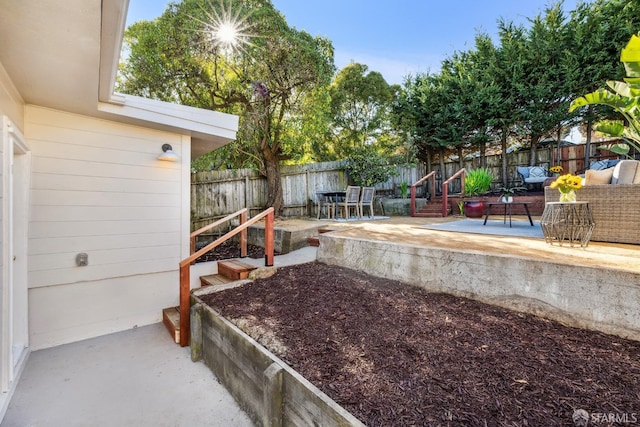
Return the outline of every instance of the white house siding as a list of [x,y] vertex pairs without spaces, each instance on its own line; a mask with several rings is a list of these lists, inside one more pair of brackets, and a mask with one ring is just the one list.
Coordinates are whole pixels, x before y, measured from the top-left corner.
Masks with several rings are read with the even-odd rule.
[[[25,133],[32,149],[31,217],[29,227],[29,308],[31,349],[39,349],[160,321],[162,308],[178,304],[178,262],[188,254],[190,139],[184,136],[36,107],[27,106],[25,116]],[[169,143],[182,158],[180,162],[173,163],[156,160],[164,143]],[[76,256],[79,252],[88,254],[88,266],[76,267]]]
[[[5,147],[9,147],[9,141],[3,140],[3,133],[1,128],[0,131],[0,208],[0,246],[0,298],[0,334],[1,338],[0,345],[1,360],[0,367],[1,388],[5,389],[0,392],[0,421],[3,418],[21,372],[26,362],[26,358],[21,359],[17,366],[9,367],[13,359],[8,352],[12,349],[13,343],[9,338],[9,330],[13,327],[7,300],[3,300],[3,295],[8,294],[8,287],[12,285],[5,280],[9,276],[9,272],[4,270],[9,266],[3,260],[9,256],[6,252],[8,242],[4,235],[5,230],[10,224],[5,224],[4,205],[8,200],[5,194],[5,170],[4,165],[9,160],[4,158],[6,154]],[[0,62],[0,128],[3,122],[3,117],[8,117],[14,126],[23,132],[24,106],[23,101]]]
[[[1,125],[3,116],[7,116],[22,132],[23,130],[24,108],[22,100],[5,70],[4,66],[0,62],[0,127]],[[4,149],[4,142],[0,140],[0,205],[1,207],[4,196],[2,189],[5,188],[2,186],[4,173],[3,169]],[[1,248],[5,237],[0,232],[0,248]],[[2,229],[2,211],[0,208],[0,229]],[[3,257],[0,255],[0,270],[3,265]],[[2,294],[0,291],[0,307],[1,303]],[[0,139],[2,138],[0,129]]]

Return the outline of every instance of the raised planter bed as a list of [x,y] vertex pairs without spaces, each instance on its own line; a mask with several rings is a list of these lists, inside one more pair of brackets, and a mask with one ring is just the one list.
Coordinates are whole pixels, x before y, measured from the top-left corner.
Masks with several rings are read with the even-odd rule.
[[191,324],[191,349],[193,362],[202,360],[212,371],[256,424],[266,426],[298,426],[302,425],[317,426],[365,426],[360,421],[260,344],[202,302],[199,296],[216,290],[204,288],[192,293]]

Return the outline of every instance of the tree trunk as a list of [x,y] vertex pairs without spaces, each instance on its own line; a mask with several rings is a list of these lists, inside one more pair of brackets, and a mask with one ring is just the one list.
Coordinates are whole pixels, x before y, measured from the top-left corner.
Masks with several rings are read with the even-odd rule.
[[502,133],[501,139],[502,153],[502,181],[503,187],[507,188],[510,187],[508,179],[508,169],[507,136],[507,131],[505,128]]
[[441,173],[441,183],[440,181],[441,189],[441,195],[442,193],[442,184],[447,179],[445,166],[444,157],[444,151],[445,153],[444,147],[439,147],[438,151],[439,155],[439,165]]
[[588,107],[588,111],[587,115],[588,119],[587,123],[586,136],[585,152],[584,159],[584,168],[585,170],[590,168],[590,159],[591,147],[592,125],[592,115],[591,113],[592,107],[590,104]]
[[264,149],[263,152],[265,163],[265,175],[267,180],[268,192],[267,207],[273,207],[275,212],[274,212],[276,216],[281,216],[284,207],[282,183],[281,182],[280,165],[278,156],[268,149]]
[[536,166],[537,160],[537,148],[539,139],[539,135],[533,135],[532,133],[531,138],[530,157],[529,166]]
[[480,145],[479,143],[480,159],[480,166],[482,167],[486,167],[486,141],[481,141]]

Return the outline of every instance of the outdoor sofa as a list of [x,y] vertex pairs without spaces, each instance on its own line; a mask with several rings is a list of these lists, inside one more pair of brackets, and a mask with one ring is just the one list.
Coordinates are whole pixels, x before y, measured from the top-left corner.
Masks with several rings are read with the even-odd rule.
[[517,169],[517,173],[519,177],[522,182],[522,185],[526,187],[530,185],[532,186],[537,184],[542,185],[548,177],[552,176],[551,175],[547,168],[543,166],[518,166]]
[[[596,225],[590,240],[615,243],[640,244],[640,161],[632,160],[624,160],[617,163],[614,167],[602,170],[589,170],[585,172],[584,186],[576,191],[578,201],[588,201]],[[557,189],[545,187],[545,202],[558,202],[560,193]]]

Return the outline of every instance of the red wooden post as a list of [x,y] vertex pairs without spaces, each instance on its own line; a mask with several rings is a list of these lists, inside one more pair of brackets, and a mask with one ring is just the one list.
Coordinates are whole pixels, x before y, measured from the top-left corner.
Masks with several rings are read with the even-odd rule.
[[447,206],[448,208],[448,182],[444,182],[442,185],[442,217],[447,217],[448,211]]
[[[247,230],[245,227],[240,233],[240,256],[243,258],[247,256]],[[245,209],[240,215],[240,225],[242,225],[247,222],[247,212]]]
[[274,262],[274,214],[273,210],[268,213],[265,219],[265,266],[273,266]]
[[189,345],[190,329],[190,267],[188,263],[187,265],[180,265],[180,340],[180,346],[184,347]]
[[435,171],[433,171],[429,174],[431,175],[430,179],[431,183],[431,189],[430,198],[433,199],[436,197],[436,184]]
[[411,216],[414,217],[416,213],[416,191],[415,184],[411,186],[411,211]]
[[[196,252],[196,236],[192,236],[190,239],[190,255]],[[195,264],[195,260],[191,262],[191,266]]]

